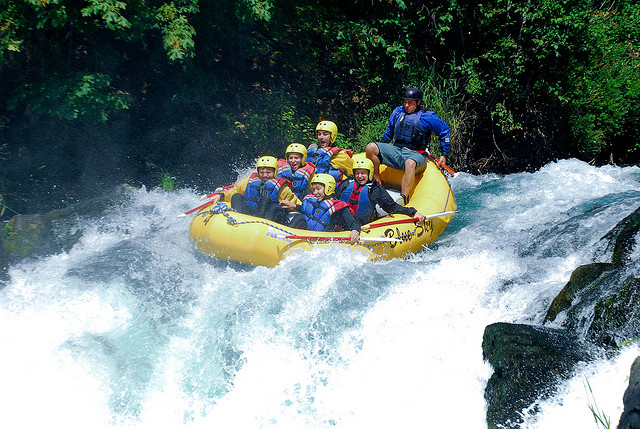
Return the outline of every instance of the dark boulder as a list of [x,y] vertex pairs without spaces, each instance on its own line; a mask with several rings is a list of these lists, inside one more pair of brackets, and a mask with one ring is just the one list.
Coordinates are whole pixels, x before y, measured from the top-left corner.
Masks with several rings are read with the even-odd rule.
[[629,384],[623,396],[623,402],[624,408],[618,426],[619,429],[640,429],[640,357],[637,357],[631,367],[629,380]]
[[518,427],[523,421],[522,411],[538,401],[551,395],[555,390],[556,383],[567,376],[578,361],[587,360],[588,356],[581,344],[565,330],[544,328],[520,324],[496,323],[486,327],[483,339],[483,357],[494,367],[494,372],[487,384],[485,391],[485,398],[487,402],[487,423],[489,429],[501,427]]
[[[592,349],[612,351],[636,337],[640,327],[640,280],[638,276],[638,262],[633,255],[637,253],[637,238],[640,233],[640,207],[602,237],[607,250],[611,255],[611,262],[595,262],[578,267],[572,274],[569,281],[553,301],[547,311],[544,322],[549,323],[560,320],[562,329],[547,329],[533,326],[498,323],[486,327],[483,342],[483,356],[495,368],[485,390],[488,428],[518,427],[523,420],[523,409],[535,413],[534,403],[554,393],[557,382],[569,376],[576,362],[588,359]],[[640,374],[636,374],[630,381],[630,385],[625,394],[625,411],[621,419],[621,428],[640,428],[636,422],[640,422]]]
[[640,328],[640,278],[631,278],[616,292],[597,302],[593,310],[593,317],[586,333],[586,339],[594,344],[614,350],[621,346],[627,341],[636,338]]
[[605,272],[613,268],[613,264],[609,263],[591,263],[593,264],[582,265],[575,269],[571,275],[570,280],[552,302],[545,317],[544,322],[550,322],[555,320],[559,313],[570,308],[573,301],[587,289]]
[[552,302],[544,319],[545,323],[555,321],[560,313],[566,312],[566,316],[562,322],[562,327],[582,336],[591,343],[609,350],[614,350],[625,342],[635,337],[640,327],[640,282],[637,277],[638,270],[637,261],[633,260],[634,249],[637,245],[636,238],[640,232],[640,207],[622,220],[604,236],[607,251],[611,253],[611,262],[586,264],[575,269],[569,281]]
[[636,238],[640,230],[640,207],[621,221],[610,231],[603,237],[609,240],[609,248],[612,252],[612,263],[619,267],[624,265],[630,261],[633,250],[636,245]]

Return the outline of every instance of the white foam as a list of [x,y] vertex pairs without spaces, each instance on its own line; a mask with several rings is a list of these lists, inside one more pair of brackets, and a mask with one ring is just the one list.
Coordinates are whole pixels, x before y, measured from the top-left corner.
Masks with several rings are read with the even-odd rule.
[[[574,159],[547,165],[538,172],[506,176],[461,174],[452,184],[460,203],[458,214],[435,245],[406,259],[371,263],[361,254],[343,249],[319,249],[291,255],[276,268],[250,268],[205,258],[196,252],[187,234],[189,218],[175,217],[200,203],[192,189],[169,193],[142,189],[133,193],[132,200],[96,219],[78,223],[84,236],[71,250],[10,267],[11,281],[0,293],[0,374],[2,381],[0,427],[39,427],[60,422],[71,428],[288,427],[333,428],[448,427],[459,420],[468,428],[485,428],[484,387],[493,369],[481,359],[484,327],[495,322],[540,323],[549,303],[566,282],[574,268],[597,257],[601,235],[636,208],[640,168],[593,167]],[[617,358],[584,364],[553,398],[541,404],[541,413],[525,423],[529,428],[584,427],[594,424],[582,383],[588,378],[600,409],[617,422],[629,367],[638,350],[632,343]],[[637,259],[637,245],[631,256]]]

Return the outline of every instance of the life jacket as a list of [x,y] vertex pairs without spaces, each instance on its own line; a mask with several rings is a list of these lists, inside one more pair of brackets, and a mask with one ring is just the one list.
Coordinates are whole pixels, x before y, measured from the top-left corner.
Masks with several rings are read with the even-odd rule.
[[405,147],[409,149],[424,152],[426,144],[427,129],[421,124],[420,119],[427,112],[424,110],[419,110],[410,114],[403,113],[399,116],[394,125],[394,135],[395,145],[399,147]]
[[331,215],[341,209],[347,207],[347,203],[343,201],[334,199],[325,199],[320,202],[318,200],[315,196],[308,194],[302,201],[302,206],[301,211],[307,222],[307,229],[315,231],[327,231],[329,226]]
[[376,210],[370,199],[371,182],[361,186],[354,180],[350,180],[340,196],[340,200],[347,202],[348,205],[351,212],[358,221],[363,225],[375,220],[375,216]]
[[279,177],[273,178],[263,183],[255,172],[250,175],[244,195],[248,206],[253,209],[257,209],[257,203],[260,197],[266,194],[270,197],[273,202],[278,203],[278,195],[280,190],[283,185],[288,185],[287,180]]
[[302,192],[308,190],[309,182],[315,171],[315,166],[311,163],[308,162],[303,166],[299,168],[294,172],[292,172],[291,168],[286,161],[280,165],[277,174],[277,176],[288,180],[291,184],[292,191],[299,197]]
[[330,170],[335,170],[331,163],[331,159],[333,155],[344,149],[335,146],[329,147],[319,148],[317,144],[313,144],[308,147],[307,152],[307,160],[315,165],[316,169],[315,173],[329,173]]

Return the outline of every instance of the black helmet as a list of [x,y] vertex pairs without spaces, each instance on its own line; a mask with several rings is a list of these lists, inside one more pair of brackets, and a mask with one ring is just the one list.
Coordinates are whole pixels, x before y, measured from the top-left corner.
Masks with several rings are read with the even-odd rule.
[[403,95],[402,99],[405,100],[415,100],[417,101],[422,100],[422,96],[423,96],[422,92],[417,88],[411,87],[406,89]]

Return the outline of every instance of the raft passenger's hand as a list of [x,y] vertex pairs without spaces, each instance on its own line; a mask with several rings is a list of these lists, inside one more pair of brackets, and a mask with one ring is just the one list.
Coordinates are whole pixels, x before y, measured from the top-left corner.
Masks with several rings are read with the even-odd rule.
[[281,207],[290,209],[296,207],[296,204],[288,200],[283,200],[279,202]]
[[216,194],[212,196],[210,202],[215,205],[216,204],[221,200],[221,196],[220,194]]
[[424,220],[425,218],[425,216],[419,212],[417,210],[414,216],[415,217],[419,219],[419,222]]
[[358,231],[354,230],[352,230],[349,239],[350,237],[350,243],[353,244],[354,244],[359,241],[360,237],[360,235]]

